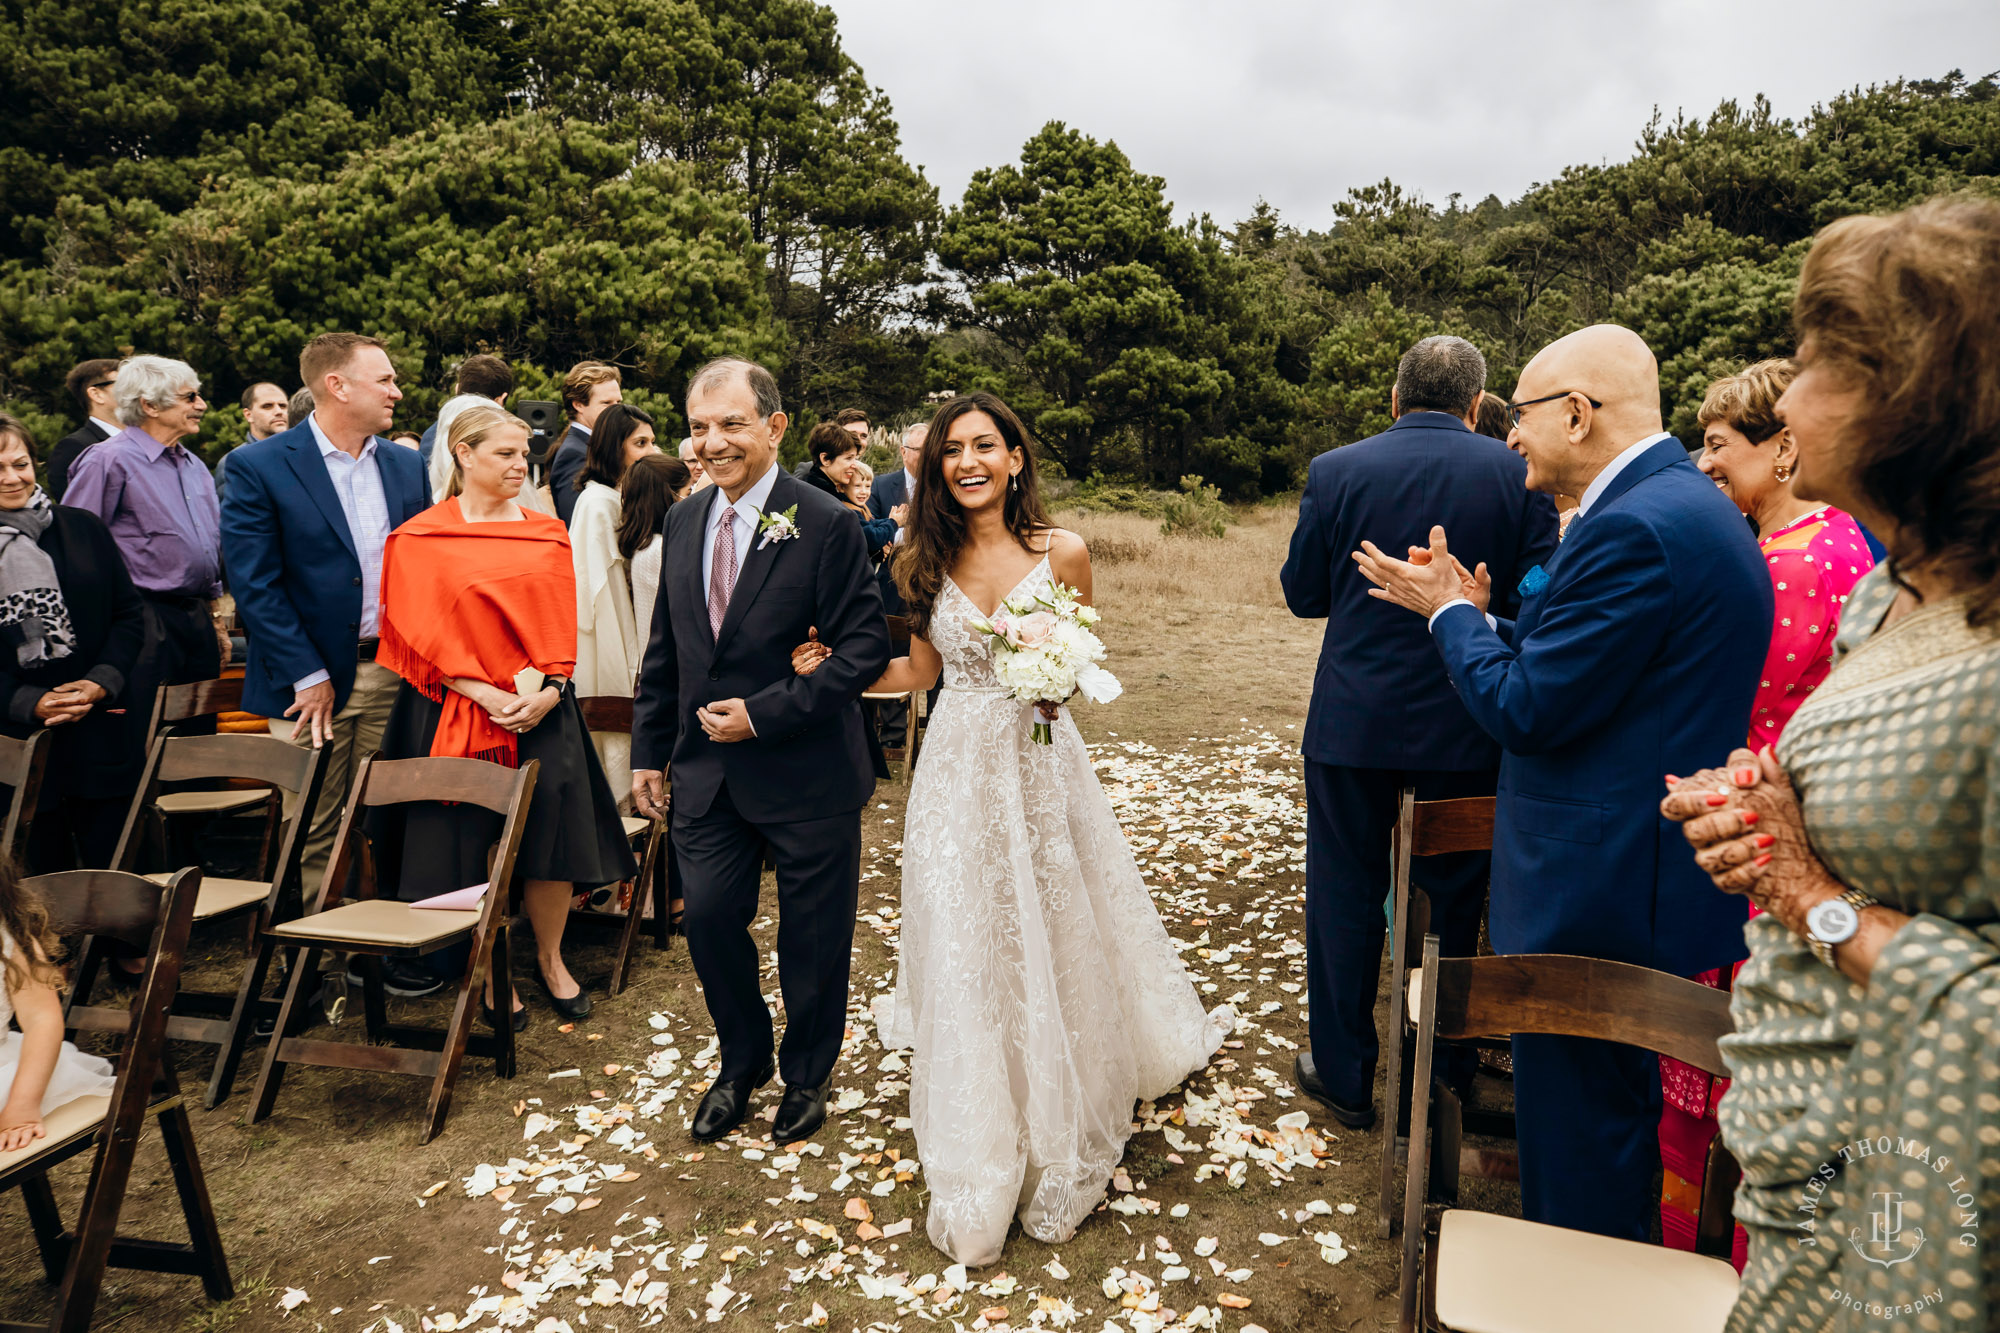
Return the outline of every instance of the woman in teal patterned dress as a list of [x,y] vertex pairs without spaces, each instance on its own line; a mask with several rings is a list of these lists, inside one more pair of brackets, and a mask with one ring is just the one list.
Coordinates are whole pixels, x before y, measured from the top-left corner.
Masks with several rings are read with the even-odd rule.
[[1856,585],[1843,618],[1833,672],[1792,718],[1775,755],[1738,750],[1722,768],[1671,781],[1662,812],[1679,821],[1720,889],[1750,895],[1765,912],[1746,926],[1751,949],[1731,1002],[1737,1031],[1722,1044],[1734,1081],[1719,1110],[1723,1138],[1745,1169],[1735,1208],[1751,1242],[1731,1332],[1992,1328],[2000,1314],[2000,204],[1962,199],[1936,202],[1887,218],[1849,218],[1824,230],[1806,259],[1795,309],[1802,371],[1778,407],[1799,445],[1797,492],[1851,511],[1887,542],[1891,558]]

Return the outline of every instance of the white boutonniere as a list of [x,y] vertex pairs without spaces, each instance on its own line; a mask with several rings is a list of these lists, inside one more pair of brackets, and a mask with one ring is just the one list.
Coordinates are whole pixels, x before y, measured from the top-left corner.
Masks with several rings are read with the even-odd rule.
[[799,530],[796,523],[797,505],[795,504],[783,512],[775,513],[759,511],[758,530],[762,534],[756,549],[760,550],[774,541],[786,541],[799,537]]

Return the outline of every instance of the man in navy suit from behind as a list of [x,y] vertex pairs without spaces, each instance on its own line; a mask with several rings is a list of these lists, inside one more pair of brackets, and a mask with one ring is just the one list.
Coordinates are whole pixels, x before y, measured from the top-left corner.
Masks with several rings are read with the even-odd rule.
[[[1281,584],[1295,616],[1328,618],[1302,746],[1306,761],[1308,817],[1307,922],[1310,1047],[1294,1068],[1299,1085],[1351,1128],[1370,1126],[1378,1042],[1373,1016],[1385,931],[1383,904],[1391,884],[1390,843],[1401,788],[1414,787],[1420,800],[1492,794],[1500,751],[1458,700],[1420,622],[1371,595],[1372,586],[1353,565],[1351,552],[1365,539],[1397,551],[1424,541],[1437,515],[1447,515],[1464,555],[1509,591],[1557,547],[1557,518],[1551,500],[1525,489],[1525,462],[1501,443],[1470,429],[1485,382],[1484,357],[1464,339],[1440,336],[1420,340],[1401,359],[1392,398],[1393,425],[1379,435],[1322,454],[1312,463]],[[1485,852],[1424,857],[1412,872],[1432,901],[1433,923],[1449,955],[1473,953],[1490,861]]]
[[[1526,457],[1530,488],[1580,497],[1560,550],[1526,592],[1515,620],[1486,603],[1501,581],[1477,579],[1453,559],[1460,535],[1442,519],[1420,564],[1365,544],[1355,558],[1385,598],[1420,613],[1459,695],[1480,727],[1501,743],[1489,928],[1497,952],[1582,954],[1689,976],[1744,958],[1744,900],[1718,891],[1696,864],[1679,828],[1658,814],[1665,773],[1692,771],[1742,743],[1771,632],[1774,600],[1763,557],[1739,514],[1662,428],[1657,364],[1643,341],[1628,329],[1599,324],[1545,347],[1521,372],[1508,442]],[[1659,1084],[1656,1058],[1636,1048],[1581,1038],[1519,1034],[1512,1040],[1524,1218],[1644,1242],[1657,1219]]]
[[417,452],[382,442],[401,394],[393,365],[380,341],[347,332],[313,338],[300,355],[301,375],[315,402],[313,413],[287,431],[241,446],[230,455],[229,484],[221,509],[221,546],[249,646],[244,679],[244,708],[273,718],[272,732],[285,735],[279,718],[293,721],[293,742],[329,750],[322,792],[310,822],[304,856],[305,884],[315,890],[330,854],[350,782],[361,758],[378,748],[401,680],[376,662],[383,549],[387,534],[430,504]]

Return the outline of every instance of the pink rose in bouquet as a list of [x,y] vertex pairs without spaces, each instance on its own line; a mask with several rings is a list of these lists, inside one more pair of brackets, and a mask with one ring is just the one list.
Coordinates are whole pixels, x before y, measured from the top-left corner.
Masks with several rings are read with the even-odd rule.
[[1051,611],[1039,610],[1028,614],[1010,622],[1003,633],[1010,646],[1017,650],[1037,650],[1048,644],[1057,626],[1057,618]]

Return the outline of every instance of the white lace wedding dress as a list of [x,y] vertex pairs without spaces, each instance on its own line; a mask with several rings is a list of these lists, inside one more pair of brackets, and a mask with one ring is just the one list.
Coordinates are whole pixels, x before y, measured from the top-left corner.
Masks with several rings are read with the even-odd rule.
[[[1030,712],[996,683],[984,641],[967,623],[982,613],[949,581],[931,617],[930,639],[943,658],[944,688],[913,780],[904,838],[900,964],[892,1003],[880,1017],[885,1045],[914,1048],[910,1113],[930,1199],[926,1230],[934,1246],[971,1267],[997,1261],[1014,1217],[1036,1240],[1065,1242],[1100,1201],[1130,1134],[1135,1101],[1163,1095],[1204,1064],[1235,1024],[1226,1007],[1207,1015],[1162,924],[1072,720],[1065,711],[1053,726],[1054,745],[1032,744]],[[1037,590],[1053,577],[1045,558],[1015,591]]]

